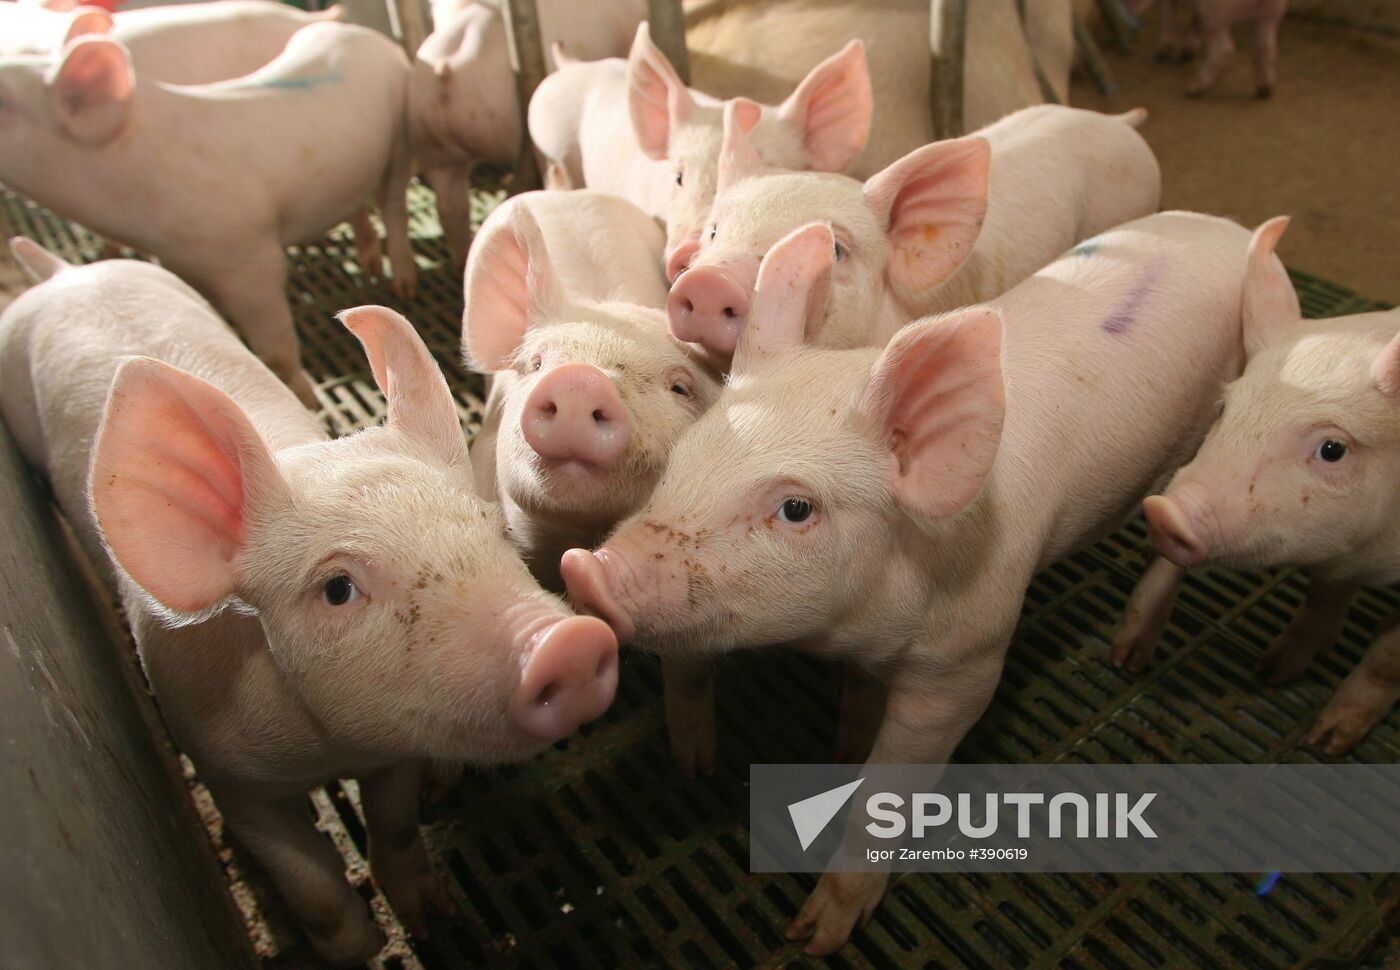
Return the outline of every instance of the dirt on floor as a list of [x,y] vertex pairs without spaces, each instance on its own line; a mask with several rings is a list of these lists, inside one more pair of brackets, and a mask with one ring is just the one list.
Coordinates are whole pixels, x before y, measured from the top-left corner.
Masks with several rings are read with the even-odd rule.
[[1294,217],[1279,251],[1286,264],[1344,285],[1372,298],[1400,304],[1400,46],[1352,30],[1286,18],[1279,33],[1278,83],[1272,100],[1257,101],[1245,25],[1236,29],[1237,50],[1215,89],[1200,100],[1182,96],[1191,67],[1156,63],[1153,58],[1158,26],[1155,11],[1144,22],[1131,54],[1118,53],[1105,44],[1105,57],[1119,84],[1118,92],[1105,98],[1087,79],[1075,77],[1070,101],[1078,106],[1118,112],[1141,104],[1149,109],[1151,117],[1142,130],[1161,162],[1164,184],[1162,207],[1191,209],[1231,217],[1251,227],[1276,214]]

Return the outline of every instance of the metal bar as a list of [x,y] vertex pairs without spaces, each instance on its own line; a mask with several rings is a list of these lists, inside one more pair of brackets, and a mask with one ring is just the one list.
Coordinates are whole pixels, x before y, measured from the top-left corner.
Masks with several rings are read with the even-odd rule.
[[938,139],[957,137],[963,133],[964,119],[964,60],[966,41],[966,0],[931,0],[930,17],[930,54],[931,58],[930,97],[934,136]]
[[539,18],[535,0],[505,0],[502,6],[511,66],[515,75],[520,117],[521,144],[510,189],[512,194],[537,188],[541,185],[540,173],[528,134],[527,116],[530,99],[546,73]]
[[396,31],[398,37],[411,58],[417,51],[429,32],[425,20],[421,0],[386,0],[392,29]]
[[1101,50],[1076,10],[1073,14],[1073,30],[1078,54],[1085,69],[1095,84],[1104,95],[1116,93],[1117,85],[1112,73],[1104,59]]
[[1116,45],[1121,52],[1131,51],[1132,42],[1139,25],[1137,18],[1132,14],[1124,0],[1098,0],[1098,5],[1113,34]]
[[1017,0],[1016,4],[1023,32],[1026,36],[1027,48],[1036,80],[1045,103],[1054,104],[1062,104],[1060,97],[1047,77],[1031,43],[1029,33],[1026,29],[1026,0]]
[[689,85],[690,77],[686,39],[686,24],[681,0],[649,0],[650,33],[653,40],[671,62],[683,82]]

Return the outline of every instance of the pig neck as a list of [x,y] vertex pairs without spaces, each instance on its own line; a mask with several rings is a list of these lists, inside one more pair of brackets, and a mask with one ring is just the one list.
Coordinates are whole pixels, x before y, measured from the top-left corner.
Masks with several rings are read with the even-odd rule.
[[971,282],[974,275],[968,269],[976,258],[975,254],[947,281],[927,291],[911,293],[886,282],[881,291],[881,295],[870,334],[864,346],[885,346],[901,328],[922,317],[945,312],[980,302]]

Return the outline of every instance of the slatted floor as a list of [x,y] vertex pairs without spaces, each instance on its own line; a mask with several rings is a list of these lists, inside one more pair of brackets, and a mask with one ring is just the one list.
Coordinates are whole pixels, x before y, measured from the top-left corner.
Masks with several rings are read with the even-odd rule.
[[[814,883],[814,876],[750,875],[747,871],[747,773],[750,762],[826,761],[832,751],[839,686],[836,670],[799,655],[768,652],[728,658],[718,677],[721,762],[714,777],[686,783],[668,759],[657,663],[633,652],[624,658],[617,701],[605,717],[525,766],[469,773],[425,827],[429,844],[450,882],[460,915],[434,924],[430,940],[395,944],[376,964],[387,968],[680,966],[697,968],[801,966],[811,962],[780,935]],[[1144,528],[1137,521],[1099,545],[1045,572],[1032,585],[1003,681],[990,710],[957,751],[964,762],[1035,761],[1307,762],[1321,758],[1300,742],[1331,693],[1359,658],[1375,626],[1400,603],[1394,590],[1371,591],[1359,598],[1340,642],[1293,685],[1261,687],[1252,666],[1301,601],[1302,577],[1292,572],[1244,573],[1205,569],[1192,573],[1152,669],[1138,677],[1115,670],[1104,658],[1144,557]],[[1057,967],[1070,968],[1382,966],[1400,889],[1394,877],[1288,874],[1265,898],[1254,894],[1259,872],[1234,875],[905,875],[894,882],[872,924],[826,964],[835,967]],[[317,245],[291,250],[290,294],[330,429],[340,434],[378,419],[383,407],[356,342],[332,318],[342,308],[374,301],[399,307],[419,326],[458,395],[463,425],[472,431],[481,411],[481,381],[462,367],[458,354],[462,286],[448,267],[427,190],[414,188],[412,218],[423,285],[413,306],[399,305],[384,282],[361,278],[344,230]],[[2,194],[0,224],[8,235],[24,232],[73,260],[97,257],[93,237],[8,194]],[[367,897],[374,891],[363,878],[364,835],[351,782],[313,798],[325,828],[342,848]],[[1333,284],[1295,272],[1305,312],[1312,317],[1357,312],[1373,304]],[[1392,716],[1348,756],[1362,762],[1393,762],[1400,758],[1400,716]],[[271,938],[278,967],[316,966],[283,917]],[[275,901],[263,890],[258,915],[278,924]],[[500,194],[483,193],[478,201],[483,212]],[[233,853],[235,875],[248,862]],[[379,899],[379,918],[394,929]]]

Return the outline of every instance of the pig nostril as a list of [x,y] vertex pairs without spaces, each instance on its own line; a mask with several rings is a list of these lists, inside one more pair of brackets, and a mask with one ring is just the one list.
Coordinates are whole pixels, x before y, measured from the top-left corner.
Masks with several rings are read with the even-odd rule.
[[732,307],[724,307],[723,313],[726,318],[733,319],[736,315]]
[[542,407],[541,410],[546,417],[554,417],[557,413],[557,407],[553,402],[549,402]]
[[557,683],[548,683],[540,692],[536,698],[536,704],[542,706],[546,706],[553,700],[559,689]]
[[694,313],[694,307],[692,301],[688,299],[683,299],[681,302],[681,310],[685,313]]
[[595,422],[600,423],[606,422],[607,417],[601,409],[597,409],[592,412],[592,417]]

